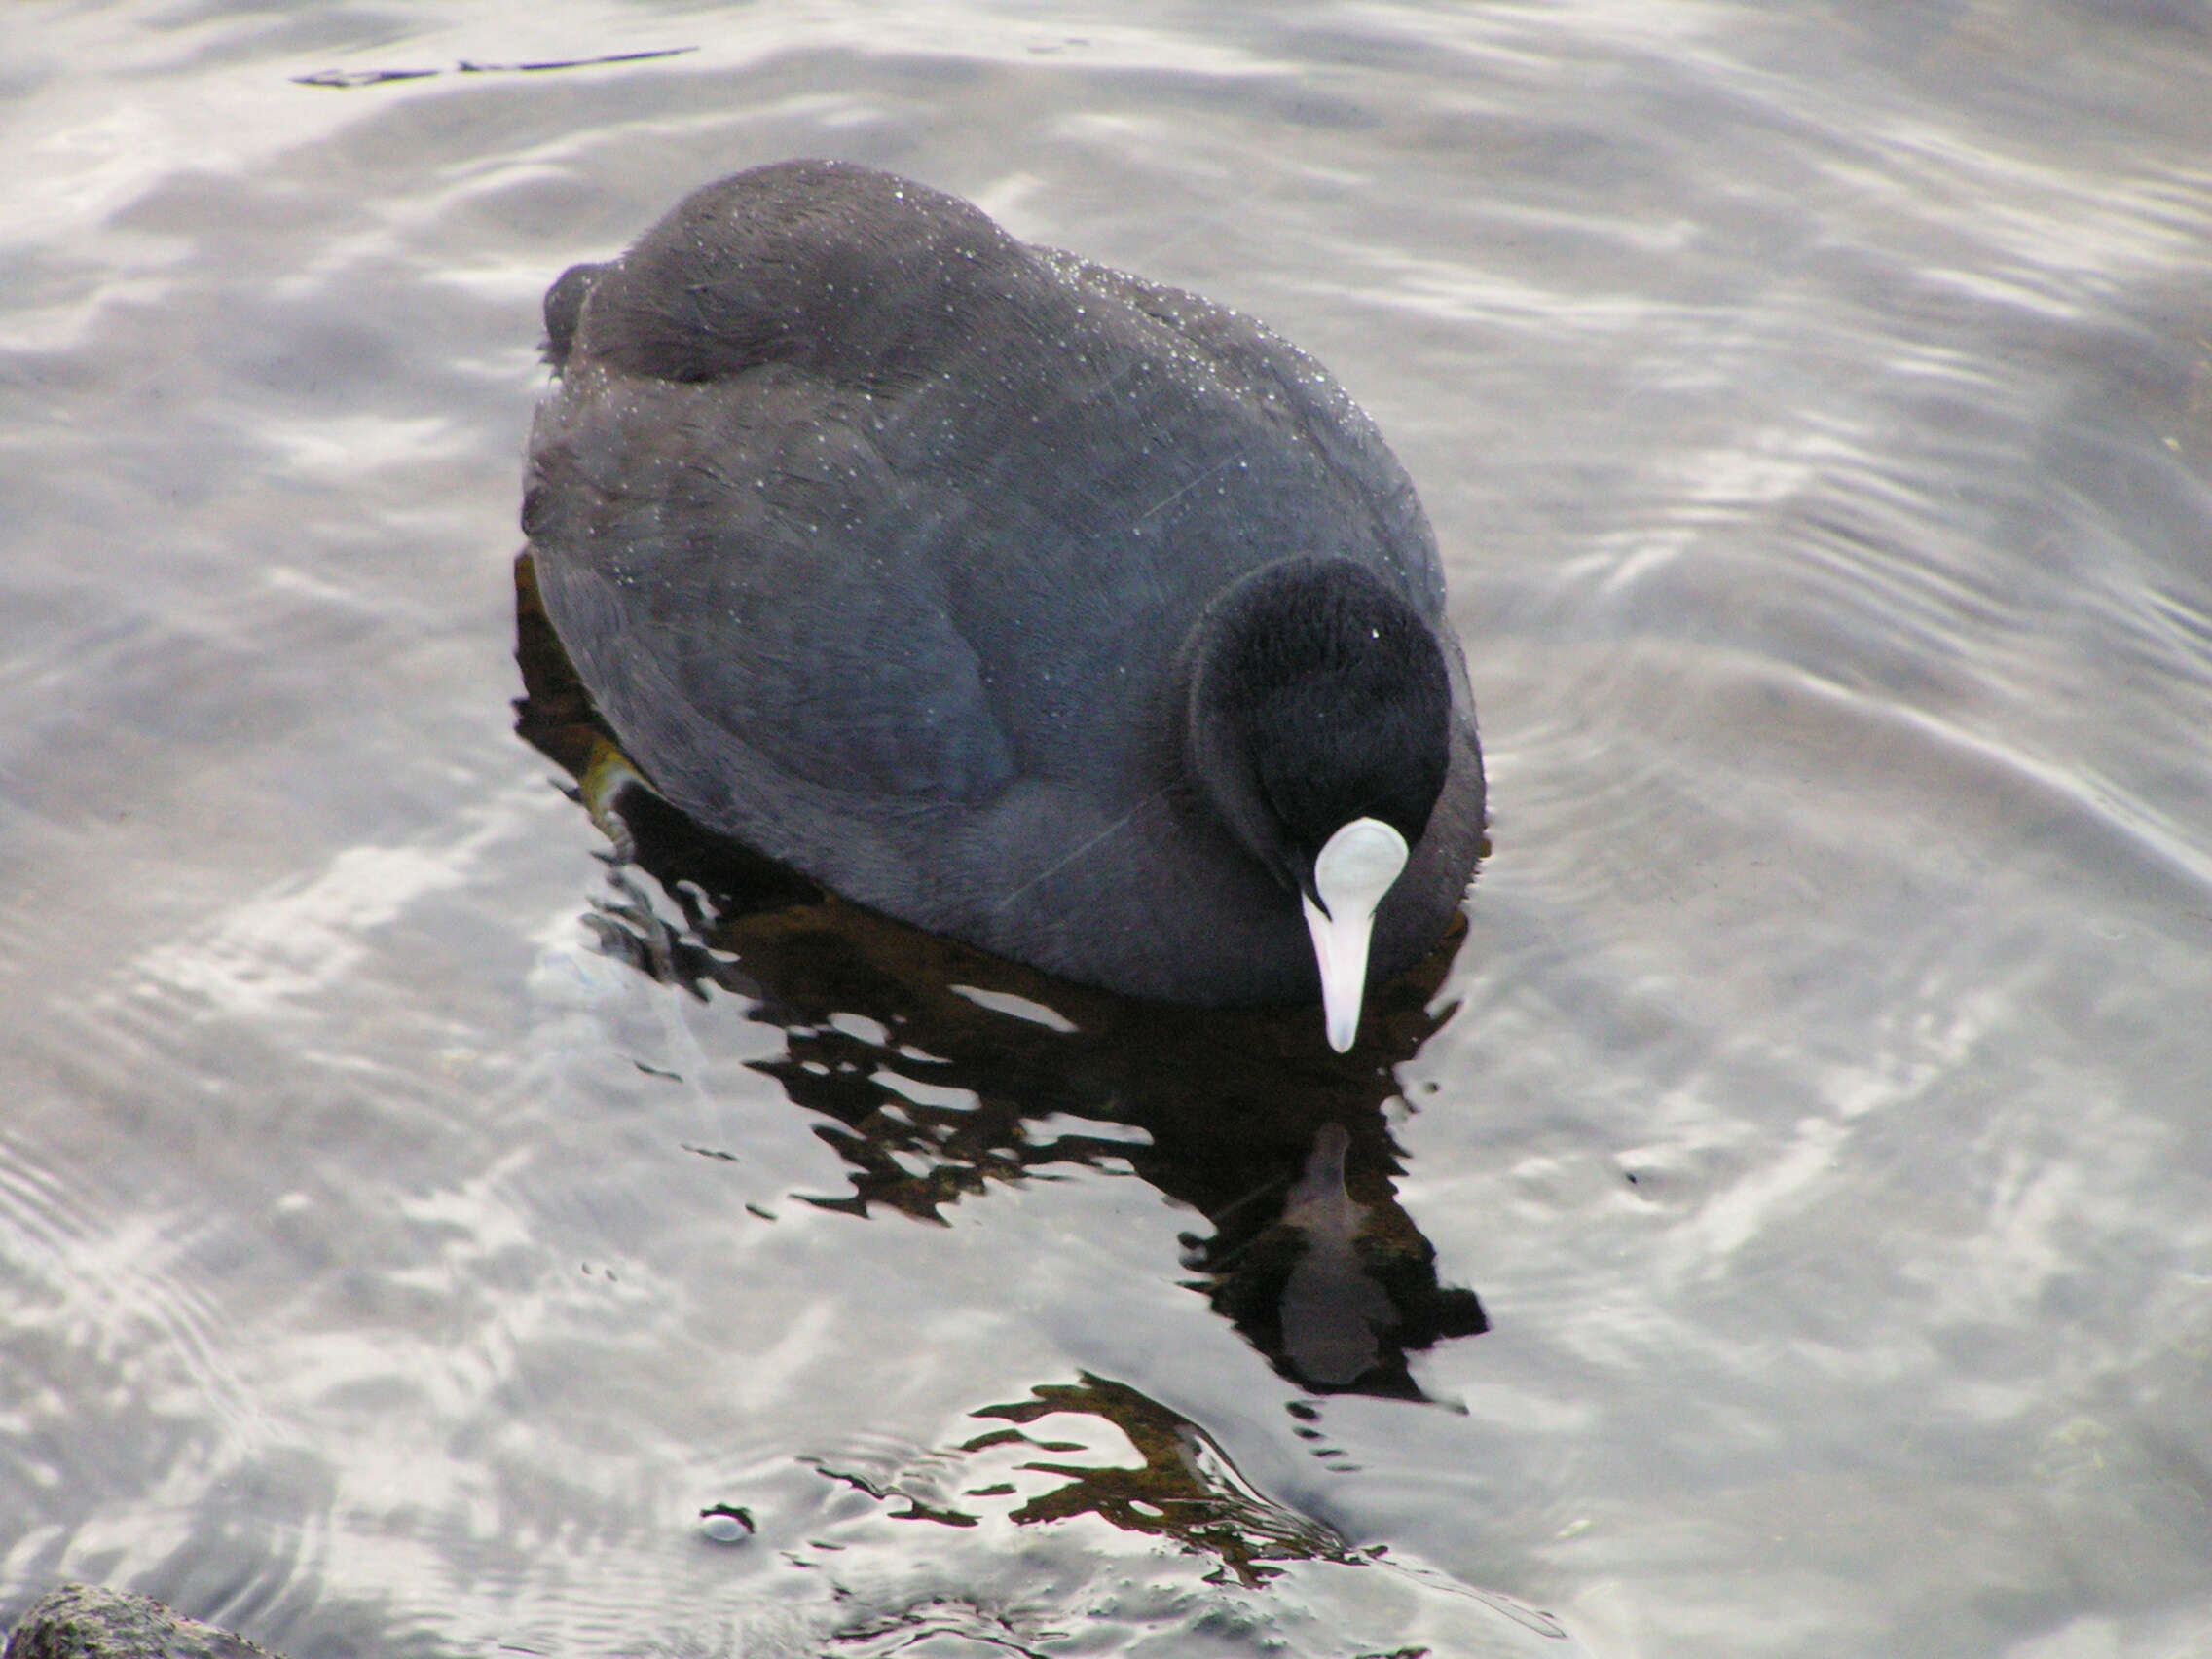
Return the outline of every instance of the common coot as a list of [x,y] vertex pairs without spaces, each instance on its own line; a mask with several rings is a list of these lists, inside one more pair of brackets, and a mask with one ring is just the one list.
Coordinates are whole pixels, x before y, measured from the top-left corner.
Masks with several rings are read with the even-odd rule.
[[1364,414],[1315,362],[1254,321],[1189,294],[1014,240],[970,203],[853,164],[799,160],[746,171],[694,192],[619,259],[571,268],[545,296],[548,353],[559,377],[530,438],[524,519],[547,612],[604,716],[655,788],[691,817],[884,912],[1066,977],[1139,996],[1211,1005],[1321,998],[1331,1047],[1352,1046],[1367,975],[1394,973],[1437,943],[1484,847],[1484,782],[1471,697],[1431,532],[1410,481]]

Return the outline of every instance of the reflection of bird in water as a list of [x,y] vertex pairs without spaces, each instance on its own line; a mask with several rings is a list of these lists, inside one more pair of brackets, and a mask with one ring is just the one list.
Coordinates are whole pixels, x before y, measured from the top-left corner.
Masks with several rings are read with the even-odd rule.
[[547,609],[581,678],[643,775],[692,818],[886,913],[1084,983],[1173,1002],[1217,1006],[1322,1000],[1327,1042],[1341,1052],[1356,1041],[1365,985],[1423,957],[1453,924],[1483,845],[1484,789],[1472,700],[1432,535],[1408,478],[1366,417],[1317,364],[1258,324],[1195,297],[1016,241],[968,203],[846,163],[793,162],[753,169],[696,191],[617,260],[571,268],[546,296],[548,354],[561,377],[533,426],[524,515]]
[[1357,1248],[1367,1209],[1353,1201],[1346,1189],[1345,1166],[1349,1138],[1341,1124],[1329,1122],[1318,1129],[1306,1169],[1288,1196],[1279,1225],[1304,1235],[1305,1248],[1290,1272],[1280,1297],[1280,1328],[1286,1360],[1298,1374],[1318,1385],[1346,1386],[1377,1368],[1385,1332],[1399,1320],[1395,1307],[1363,1264]]
[[[941,1206],[1050,1164],[1122,1164],[1212,1223],[1211,1235],[1185,1239],[1198,1287],[1287,1377],[1312,1389],[1419,1397],[1405,1355],[1486,1327],[1474,1293],[1437,1284],[1433,1250],[1392,1195],[1400,1164],[1382,1107],[1396,1091],[1391,1068],[1410,1058],[1443,1019],[1429,1009],[1458,941],[1456,934],[1412,969],[1374,988],[1363,1050],[1341,1057],[1313,1042],[1309,1010],[1201,1010],[1132,1000],[1062,981],[845,903],[791,871],[694,825],[636,783],[538,609],[529,556],[517,564],[518,732],[579,780],[579,794],[629,854],[612,868],[613,895],[590,914],[603,948],[657,978],[704,994],[717,987],[752,1001],[752,1017],[784,1030],[785,1054],[756,1066],[824,1121],[817,1131],[852,1169],[851,1193],[809,1200],[863,1216],[882,1204],[936,1222]],[[1040,1119],[1068,1118],[1056,1135],[1032,1134]]]
[[1257,1218],[1236,1214],[1216,1218],[1221,1230],[1195,1252],[1194,1264],[1214,1271],[1211,1300],[1284,1374],[1317,1392],[1348,1391],[1420,1398],[1405,1357],[1443,1339],[1479,1334],[1489,1327],[1475,1293],[1436,1283],[1433,1249],[1397,1201],[1389,1178],[1399,1170],[1378,1101],[1373,1118],[1331,1119],[1317,1124],[1297,1178],[1268,1191],[1281,1194],[1279,1212]]

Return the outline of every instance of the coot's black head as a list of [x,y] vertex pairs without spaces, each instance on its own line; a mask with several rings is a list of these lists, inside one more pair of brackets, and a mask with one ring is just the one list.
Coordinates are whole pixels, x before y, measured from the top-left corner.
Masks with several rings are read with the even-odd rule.
[[1200,779],[1244,844],[1296,896],[1314,897],[1313,864],[1334,833],[1350,822],[1371,817],[1394,828],[1411,848],[1423,832],[1448,772],[1451,688],[1442,653],[1422,617],[1378,576],[1346,559],[1298,558],[1268,567],[1228,592],[1208,618],[1191,679],[1191,753]]
[[1447,776],[1452,687],[1441,650],[1425,620],[1380,576],[1346,559],[1298,558],[1265,568],[1228,590],[1200,625],[1191,671],[1188,753],[1201,789],[1245,847],[1284,885],[1286,902],[1301,903],[1314,937],[1333,1046],[1348,1048],[1356,1021],[1373,913],[1423,833]]

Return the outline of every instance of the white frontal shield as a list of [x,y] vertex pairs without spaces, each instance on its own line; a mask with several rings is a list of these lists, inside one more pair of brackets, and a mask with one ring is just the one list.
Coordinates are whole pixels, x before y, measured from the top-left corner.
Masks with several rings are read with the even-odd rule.
[[1328,1043],[1335,1051],[1346,1052],[1353,1046],[1359,1023],[1375,909],[1406,866],[1410,851],[1399,832],[1381,821],[1364,817],[1345,825],[1329,838],[1314,862],[1314,886],[1320,902],[1306,896],[1302,903],[1317,957]]

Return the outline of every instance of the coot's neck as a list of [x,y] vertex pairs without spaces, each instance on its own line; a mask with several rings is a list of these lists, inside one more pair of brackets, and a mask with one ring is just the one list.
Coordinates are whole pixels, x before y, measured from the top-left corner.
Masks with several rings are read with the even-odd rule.
[[1263,568],[1225,590],[1201,617],[1186,646],[1185,761],[1207,800],[1241,845],[1292,894],[1315,899],[1314,861],[1337,831],[1364,818],[1389,825],[1410,848],[1419,842],[1449,765],[1451,683],[1439,645],[1422,617],[1380,576],[1347,559],[1299,557]]

